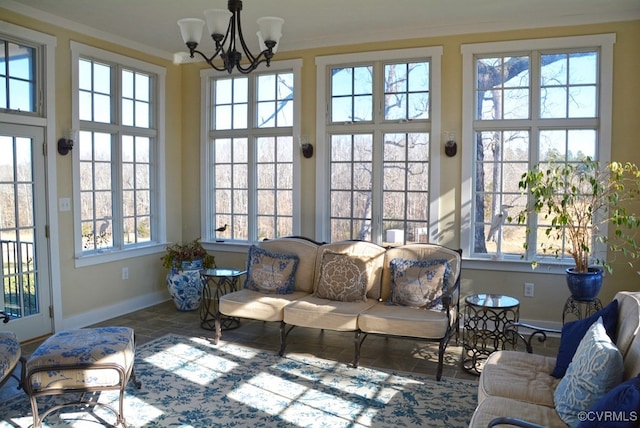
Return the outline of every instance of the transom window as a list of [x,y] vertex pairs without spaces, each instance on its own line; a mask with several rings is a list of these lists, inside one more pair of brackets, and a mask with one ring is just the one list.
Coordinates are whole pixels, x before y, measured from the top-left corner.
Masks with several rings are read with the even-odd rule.
[[439,167],[432,162],[439,152],[439,146],[431,144],[433,140],[439,140],[439,124],[432,120],[434,113],[439,119],[439,104],[433,104],[433,93],[439,94],[439,70],[441,50],[437,48],[411,50],[326,57],[318,58],[318,82],[327,82],[318,88],[319,111],[328,110],[326,123],[318,131],[319,148],[318,181],[319,185],[317,205],[325,218],[319,226],[320,239],[334,241],[349,239],[361,239],[383,244],[402,244],[410,242],[433,242],[437,225],[437,206],[432,203],[438,191],[430,177],[439,175]]
[[[470,183],[463,191],[462,217],[468,219],[468,227],[463,228],[462,239],[471,257],[498,260],[530,260],[541,255],[535,253],[537,236],[544,236],[545,218],[532,216],[526,226],[507,221],[509,217],[526,208],[528,200],[518,187],[521,175],[538,163],[579,163],[588,157],[605,161],[609,159],[610,147],[611,75],[613,38],[607,35],[480,45],[463,46],[466,79],[473,82],[473,94],[467,89],[464,95],[469,102],[465,110],[465,131],[472,143],[465,148],[463,163],[471,168],[463,168],[463,183]],[[527,227],[539,232],[526,234]],[[557,245],[564,249],[564,238]]]
[[28,46],[22,42],[12,41],[5,39],[0,39],[0,109],[10,110],[14,113],[21,112],[36,113],[38,109],[37,99],[39,91],[37,77],[36,58],[38,50],[36,47]]
[[77,70],[77,98],[78,142],[73,151],[77,158],[76,191],[79,220],[77,224],[79,238],[75,239],[81,255],[97,255],[146,246],[152,243],[160,243],[159,214],[156,206],[158,193],[157,161],[160,133],[157,125],[159,112],[159,88],[164,78],[164,72],[161,68],[77,44],[72,44]]
[[271,239],[299,233],[298,205],[299,161],[299,116],[295,92],[295,82],[299,80],[301,61],[287,61],[272,64],[269,70],[247,76],[226,76],[214,71],[203,72],[208,91],[209,108],[204,150],[206,162],[204,169],[207,214],[203,234],[205,240],[221,242],[253,242],[267,238]]

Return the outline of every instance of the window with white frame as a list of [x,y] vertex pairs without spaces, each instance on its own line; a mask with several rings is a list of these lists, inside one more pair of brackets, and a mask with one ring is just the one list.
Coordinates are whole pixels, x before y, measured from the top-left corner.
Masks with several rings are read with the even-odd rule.
[[74,148],[74,195],[76,203],[76,252],[78,256],[109,254],[120,251],[142,248],[161,243],[160,214],[158,201],[160,189],[158,172],[163,133],[159,119],[163,110],[165,68],[72,42],[74,87],[73,112],[78,131],[77,142]]
[[37,77],[38,73],[37,62],[39,49],[37,45],[30,45],[23,41],[2,36],[0,40],[0,110],[6,110],[13,114],[20,113],[39,113],[38,93],[42,90],[39,86],[40,81]]
[[361,239],[383,244],[436,241],[438,212],[437,207],[439,166],[440,70],[441,47],[322,57],[317,59],[318,105],[318,198],[316,203],[321,216],[317,232],[319,239],[333,241],[349,239]]
[[[610,159],[611,100],[614,35],[599,35],[467,45],[462,46],[464,70],[463,97],[464,101],[463,124],[463,143],[462,212],[463,225],[461,239],[465,252],[470,258],[504,261],[529,260],[543,256],[535,253],[537,236],[544,236],[545,222],[543,217],[529,216],[527,225],[507,220],[527,207],[527,195],[522,193],[518,184],[523,173],[541,163],[579,163],[588,157],[605,162]],[[555,242],[563,250],[566,242]],[[538,232],[526,234],[527,228]]]
[[203,87],[207,98],[203,134],[204,207],[206,207],[203,236],[206,241],[245,243],[299,234],[299,164],[300,160],[299,113],[296,85],[300,80],[301,60],[273,62],[270,67],[245,75],[230,75],[208,70],[202,72]]

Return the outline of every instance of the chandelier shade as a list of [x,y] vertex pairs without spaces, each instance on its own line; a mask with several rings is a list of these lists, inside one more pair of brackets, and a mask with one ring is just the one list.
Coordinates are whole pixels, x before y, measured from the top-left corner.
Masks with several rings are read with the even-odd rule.
[[[257,20],[258,28],[257,36],[261,52],[257,55],[253,55],[247,46],[242,32],[241,21],[242,0],[228,0],[228,10],[218,9],[211,9],[204,11],[205,19],[190,18],[180,19],[178,23],[182,37],[189,50],[192,59],[197,53],[214,69],[231,73],[236,69],[241,73],[247,74],[256,69],[260,64],[265,63],[268,67],[275,53],[282,34],[283,19],[276,17],[262,17]],[[196,49],[202,37],[205,20],[208,31],[215,44],[215,51],[210,57]]]

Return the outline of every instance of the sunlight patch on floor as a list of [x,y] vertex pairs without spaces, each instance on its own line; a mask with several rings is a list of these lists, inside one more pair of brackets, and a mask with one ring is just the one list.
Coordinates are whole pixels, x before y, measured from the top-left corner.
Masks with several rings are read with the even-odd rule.
[[[145,358],[145,361],[161,369],[169,371],[188,380],[203,386],[211,383],[221,376],[237,368],[238,364],[224,357],[216,355],[186,344],[178,344]],[[207,370],[201,370],[204,366]]]
[[[285,380],[265,373],[261,373],[231,392],[226,396],[243,404],[272,415],[275,415],[288,422],[294,422],[302,426],[312,425],[320,420],[328,426],[336,427],[345,426],[353,426],[352,422],[340,415],[350,416],[354,413],[361,413],[367,411],[363,407],[336,395],[323,393],[291,381]],[[325,404],[328,400],[332,403],[329,407]],[[322,406],[331,411],[323,410]]]

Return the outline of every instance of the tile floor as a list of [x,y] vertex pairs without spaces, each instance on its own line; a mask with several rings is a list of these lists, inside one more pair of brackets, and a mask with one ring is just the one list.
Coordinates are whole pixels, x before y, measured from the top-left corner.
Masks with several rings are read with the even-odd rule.
[[[362,345],[360,366],[365,366],[426,374],[436,376],[438,343],[400,339],[368,336]],[[199,312],[178,312],[171,300],[151,307],[105,321],[94,326],[119,325],[132,327],[135,331],[137,344],[141,344],[170,333],[188,336],[213,337],[214,332],[200,328]],[[289,335],[287,345],[287,353],[301,354],[348,363],[353,359],[353,334],[296,327]],[[277,352],[279,345],[279,323],[268,323],[250,320],[242,320],[239,328],[223,332],[222,340],[246,344],[256,348]],[[477,376],[469,373],[461,368],[462,336],[458,345],[453,338],[450,342],[445,354],[443,376],[447,377],[477,380]],[[556,355],[558,339],[552,338],[544,344],[536,344],[535,352],[550,355]],[[0,398],[15,393],[15,384],[9,382],[0,389]],[[34,351],[41,341],[23,344],[23,355],[28,356]]]

